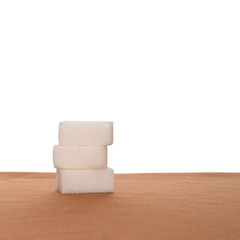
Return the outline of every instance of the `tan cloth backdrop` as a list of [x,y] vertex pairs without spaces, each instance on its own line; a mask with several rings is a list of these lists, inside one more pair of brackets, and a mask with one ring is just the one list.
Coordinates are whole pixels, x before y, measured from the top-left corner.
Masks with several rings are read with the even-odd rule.
[[240,174],[236,173],[164,174],[115,174],[115,192],[111,194],[87,194],[63,195],[55,190],[55,173],[0,173],[0,239],[7,240],[39,240],[61,240],[100,239],[159,240],[215,240],[240,240]]

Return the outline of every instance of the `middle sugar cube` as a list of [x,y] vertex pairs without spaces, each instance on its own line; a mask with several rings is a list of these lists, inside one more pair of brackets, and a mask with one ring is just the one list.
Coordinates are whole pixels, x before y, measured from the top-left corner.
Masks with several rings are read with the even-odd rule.
[[107,167],[107,147],[101,146],[67,146],[55,145],[53,149],[53,158],[54,166],[55,168],[64,169],[102,169]]

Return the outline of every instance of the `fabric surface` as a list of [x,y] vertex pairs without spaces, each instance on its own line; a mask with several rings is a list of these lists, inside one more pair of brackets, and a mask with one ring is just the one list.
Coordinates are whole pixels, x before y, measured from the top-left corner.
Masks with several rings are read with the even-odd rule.
[[63,195],[56,191],[56,173],[0,173],[0,239],[7,240],[49,239],[54,240],[105,239],[158,240],[203,240],[208,239],[215,240],[240,240],[240,173],[203,173],[171,174],[115,174],[115,193],[110,193]]

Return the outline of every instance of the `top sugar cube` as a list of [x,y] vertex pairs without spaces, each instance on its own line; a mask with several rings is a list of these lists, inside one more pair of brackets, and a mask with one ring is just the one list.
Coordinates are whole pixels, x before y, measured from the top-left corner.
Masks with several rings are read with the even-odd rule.
[[60,122],[59,127],[59,144],[62,145],[78,145],[107,146],[112,144],[113,142],[113,122],[97,122],[91,121],[93,122],[83,121],[67,121],[63,122]]

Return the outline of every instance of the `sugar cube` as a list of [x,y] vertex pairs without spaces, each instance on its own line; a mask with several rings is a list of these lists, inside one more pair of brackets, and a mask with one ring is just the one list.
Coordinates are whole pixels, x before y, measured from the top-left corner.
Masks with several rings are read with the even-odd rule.
[[109,168],[105,168],[107,169],[93,170],[64,170],[58,169],[57,172],[57,190],[64,194],[77,193],[88,193],[109,192],[113,192],[114,190],[114,173],[113,169]]
[[93,122],[81,121],[67,121],[63,122],[60,122],[59,127],[59,144],[62,145],[90,145],[107,146],[112,144],[113,142],[113,122],[97,122],[91,121]]
[[53,158],[54,166],[55,168],[64,169],[99,169],[106,168],[107,166],[107,147],[103,146],[67,146],[55,145],[53,149]]

